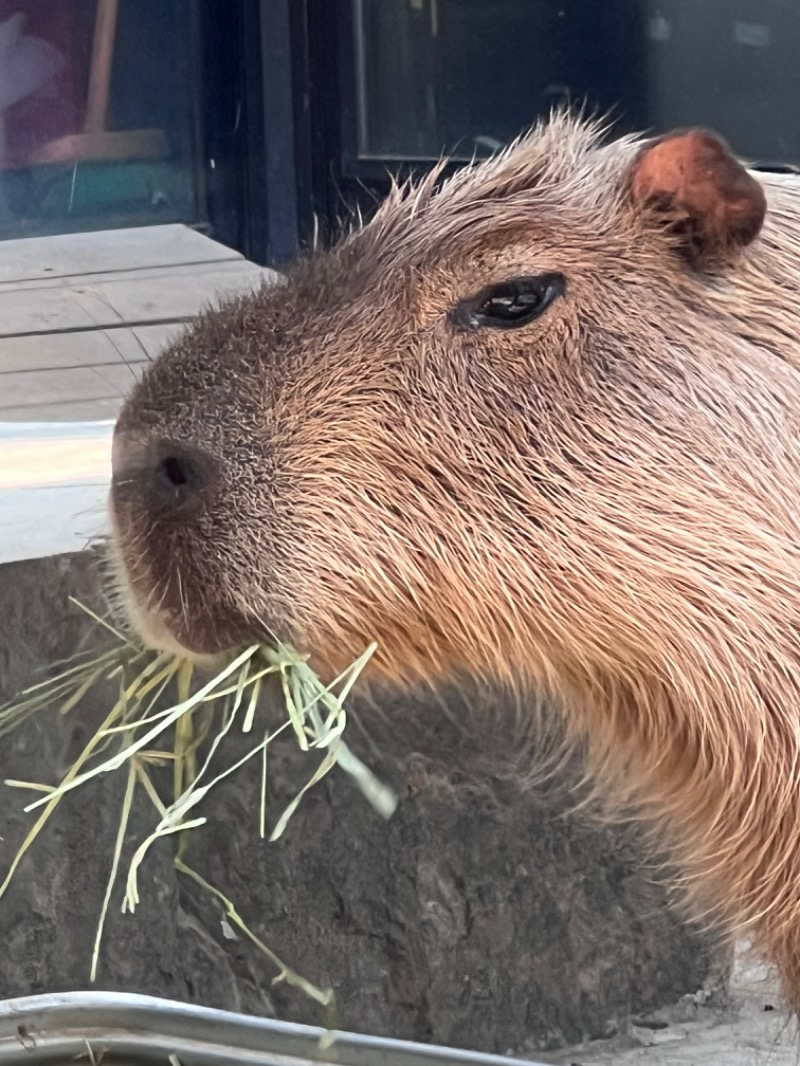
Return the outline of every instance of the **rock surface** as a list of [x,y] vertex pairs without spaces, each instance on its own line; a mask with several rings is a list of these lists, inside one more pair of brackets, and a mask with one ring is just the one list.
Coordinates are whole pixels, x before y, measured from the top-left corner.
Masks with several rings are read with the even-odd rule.
[[754,1066],[767,1063],[771,1066],[798,1066],[798,1026],[781,1001],[775,977],[751,955],[747,944],[741,944],[725,1002],[699,995],[687,996],[670,1008],[654,1012],[616,1037],[542,1056],[543,1061],[558,1066]]
[[[502,707],[484,728],[459,726],[469,717],[456,696],[448,700],[382,701],[382,716],[363,706],[348,729],[352,745],[399,790],[401,802],[392,820],[384,822],[339,771],[307,795],[281,840],[271,845],[258,839],[260,767],[254,763],[211,793],[202,811],[210,821],[191,837],[186,861],[225,893],[252,930],[288,964],[315,983],[336,988],[339,1028],[489,1051],[527,1053],[609,1035],[637,1016],[725,982],[729,952],[678,919],[631,831],[600,829],[565,811],[562,789],[523,788],[491,769],[494,748],[514,733],[502,728]],[[115,890],[101,951],[97,987],[159,995],[241,1011],[324,1024],[322,1009],[285,984],[272,985],[273,969],[246,937],[234,935],[219,906],[173,867],[173,839],[155,846],[141,871],[141,903],[134,915],[120,913],[121,888]],[[122,771],[71,792],[21,865],[0,905],[0,997],[86,988],[97,923],[110,867],[126,776]],[[90,638],[88,620],[67,596],[98,604],[97,583],[90,557],[85,555],[0,566],[0,702],[34,680],[35,671],[75,652]],[[57,783],[109,707],[96,695],[65,717],[48,710],[0,743],[0,777]],[[269,817],[273,822],[317,763],[286,744],[269,759]],[[33,794],[5,787],[0,790],[0,878],[35,817],[21,811]],[[140,794],[132,814],[126,855],[155,825],[154,808]]]

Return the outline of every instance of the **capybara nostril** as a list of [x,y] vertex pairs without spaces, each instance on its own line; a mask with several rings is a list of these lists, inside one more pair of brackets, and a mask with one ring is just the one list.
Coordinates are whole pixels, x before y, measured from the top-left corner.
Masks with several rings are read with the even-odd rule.
[[177,488],[188,485],[192,479],[193,472],[186,460],[176,456],[167,456],[160,464],[160,472],[173,487]]
[[207,461],[198,453],[192,455],[185,451],[178,451],[172,446],[167,445],[165,455],[163,445],[157,449],[157,460],[150,476],[152,480],[152,490],[164,503],[178,505],[185,503],[202,493],[207,481]]
[[194,501],[199,502],[212,479],[214,464],[210,456],[197,446],[161,439],[141,441],[128,433],[116,433],[112,453],[112,474],[114,491],[117,497],[138,501],[142,504],[168,510],[183,507]]

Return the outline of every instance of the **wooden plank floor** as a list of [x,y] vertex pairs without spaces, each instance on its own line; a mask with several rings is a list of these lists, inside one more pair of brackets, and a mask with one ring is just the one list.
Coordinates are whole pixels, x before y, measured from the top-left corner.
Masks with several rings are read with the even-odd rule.
[[0,421],[86,421],[115,417],[125,393],[146,364],[185,322],[222,294],[254,288],[265,275],[275,277],[231,250],[184,226],[174,225],[0,242]]
[[0,564],[81,550],[94,538],[107,532],[106,500],[110,470],[110,444],[113,422],[127,390],[140,372],[186,322],[220,294],[253,289],[275,274],[182,225],[166,226],[0,242]]

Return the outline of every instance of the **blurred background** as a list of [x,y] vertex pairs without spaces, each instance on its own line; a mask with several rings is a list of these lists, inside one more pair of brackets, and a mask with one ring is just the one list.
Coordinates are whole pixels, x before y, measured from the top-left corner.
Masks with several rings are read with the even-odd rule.
[[280,266],[310,237],[316,216],[328,229],[356,203],[366,210],[387,188],[388,174],[424,169],[445,152],[458,163],[498,148],[563,99],[614,115],[617,130],[659,130],[687,124],[708,124],[724,134],[738,152],[763,168],[793,168],[800,160],[800,3],[790,0],[273,0],[0,0],[0,239],[182,221],[263,265]]

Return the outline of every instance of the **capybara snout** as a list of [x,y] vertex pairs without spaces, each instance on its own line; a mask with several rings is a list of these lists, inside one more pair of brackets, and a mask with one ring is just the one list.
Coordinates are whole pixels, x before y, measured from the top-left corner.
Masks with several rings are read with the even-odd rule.
[[279,638],[308,651],[322,672],[333,674],[376,640],[375,670],[398,683],[443,679],[465,671],[538,685],[557,699],[572,734],[588,741],[593,768],[624,797],[637,799],[676,848],[696,903],[732,929],[752,925],[800,1001],[800,560],[800,192],[780,178],[754,177],[719,138],[702,130],[605,143],[591,124],[560,114],[496,157],[439,184],[435,176],[394,190],[368,225],[295,265],[284,283],[209,310],[155,362],[132,393],[119,420],[111,504],[120,575],[134,620],[149,641],[200,655],[230,651],[245,641]]

